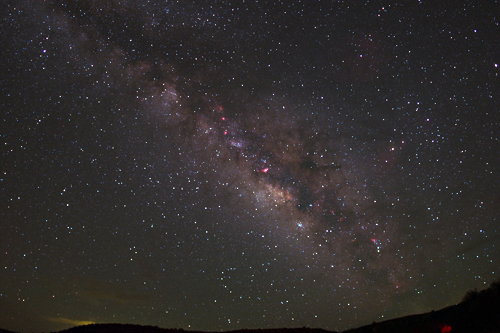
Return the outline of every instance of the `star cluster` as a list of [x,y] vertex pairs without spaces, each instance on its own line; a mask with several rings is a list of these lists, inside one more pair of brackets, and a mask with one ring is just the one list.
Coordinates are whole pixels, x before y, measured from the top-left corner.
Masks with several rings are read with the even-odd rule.
[[294,2],[138,1],[7,1],[1,5],[1,63],[2,151],[0,327],[20,331],[52,331],[90,322],[119,322],[208,331],[278,327],[318,327],[338,331],[377,321],[436,309],[459,302],[467,290],[484,287],[498,278],[500,193],[498,186],[499,117],[498,20],[489,4],[451,4],[414,1],[403,3]]

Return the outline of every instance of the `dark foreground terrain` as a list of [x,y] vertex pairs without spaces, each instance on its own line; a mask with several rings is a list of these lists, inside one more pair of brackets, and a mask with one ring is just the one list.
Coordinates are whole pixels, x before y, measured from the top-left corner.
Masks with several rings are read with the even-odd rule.
[[421,333],[445,333],[449,332],[458,333],[500,333],[500,283],[496,282],[489,288],[481,292],[472,291],[467,294],[462,302],[456,305],[450,306],[440,310],[422,314],[403,317],[369,325],[354,329],[348,330],[342,333],[362,333],[375,332],[379,333],[398,332]]
[[[493,283],[489,288],[480,292],[476,291],[469,291],[461,303],[440,310],[422,314],[408,316],[377,323],[346,331],[342,333],[390,333],[394,332],[415,333],[500,333],[500,281]],[[181,329],[164,329],[159,327],[124,324],[92,324],[90,325],[80,326],[60,331],[59,333],[109,333],[113,332],[130,333],[179,333],[183,332],[196,333],[204,333],[196,331],[185,331]],[[321,329],[307,328],[303,328],[244,330],[232,331],[230,333],[323,333],[334,332]],[[13,332],[0,329],[0,333]]]

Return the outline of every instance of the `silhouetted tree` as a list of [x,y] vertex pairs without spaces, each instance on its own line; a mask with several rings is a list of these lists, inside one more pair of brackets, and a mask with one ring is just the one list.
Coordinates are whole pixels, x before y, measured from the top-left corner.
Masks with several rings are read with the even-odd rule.
[[494,302],[495,298],[499,302],[500,294],[500,280],[492,282],[488,288],[479,292],[476,287],[476,289],[468,291],[463,298],[462,303],[477,302]]

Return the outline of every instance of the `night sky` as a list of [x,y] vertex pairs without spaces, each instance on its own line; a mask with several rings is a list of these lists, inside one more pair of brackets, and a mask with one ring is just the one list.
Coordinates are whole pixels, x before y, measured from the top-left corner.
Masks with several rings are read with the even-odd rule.
[[425,312],[458,303],[468,290],[485,288],[500,277],[500,31],[497,1],[236,1],[94,0],[82,1],[2,1],[0,8],[1,203],[0,210],[0,328],[22,331],[53,331],[87,323],[126,323],[214,331],[248,328],[307,327],[341,330],[406,315]]

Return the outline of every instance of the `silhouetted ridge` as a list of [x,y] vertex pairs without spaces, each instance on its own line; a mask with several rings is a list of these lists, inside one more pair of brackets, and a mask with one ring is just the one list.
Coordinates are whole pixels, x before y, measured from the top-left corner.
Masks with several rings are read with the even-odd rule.
[[[100,332],[105,333],[109,332],[134,333],[155,333],[164,332],[175,333],[186,332],[182,329],[168,329],[160,328],[156,326],[148,326],[128,324],[90,324],[59,331],[59,333],[95,333]],[[196,333],[196,330],[191,332]]]
[[[393,333],[397,332],[412,333],[500,333],[500,280],[491,284],[489,288],[481,291],[473,290],[467,292],[461,303],[436,311],[389,320],[345,331],[342,333]],[[59,333],[113,333],[117,332],[124,333],[205,333],[202,331],[188,331],[181,329],[166,329],[153,326],[147,326],[127,324],[90,324],[59,331]],[[248,329],[229,331],[225,333],[337,333],[328,330],[303,327],[301,328],[261,329]],[[16,333],[11,331],[0,329],[0,333]]]
[[358,328],[345,331],[342,333],[391,333],[395,332],[416,333],[500,333],[500,281],[496,281],[491,284],[489,288],[479,292],[475,290],[467,292],[462,302],[456,305],[450,306],[440,310],[422,314],[403,317],[369,325]]
[[[182,333],[203,333],[200,331],[185,331],[182,329],[166,329],[153,326],[148,326],[125,324],[90,324],[76,327],[61,331],[58,333],[137,333]],[[302,328],[293,328],[271,329],[248,329],[232,331],[227,333],[303,333],[335,333],[337,332],[320,329],[313,329],[304,327]]]

